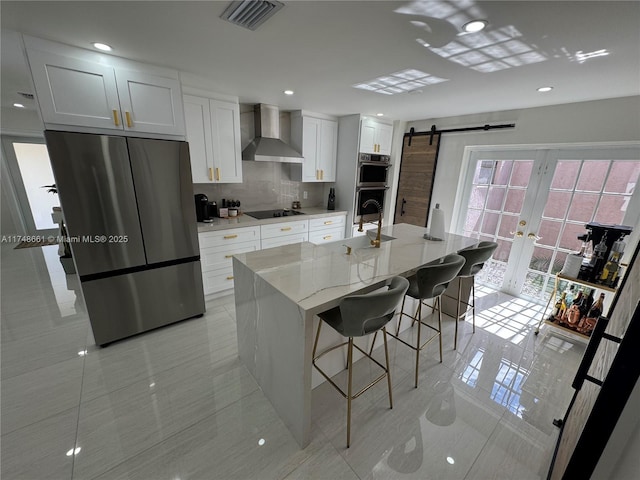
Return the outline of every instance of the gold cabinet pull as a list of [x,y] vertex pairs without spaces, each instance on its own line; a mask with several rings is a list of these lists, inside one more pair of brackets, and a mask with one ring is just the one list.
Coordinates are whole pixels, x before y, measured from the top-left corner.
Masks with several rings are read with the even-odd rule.
[[230,255],[225,255],[225,258],[229,259],[227,258],[232,258],[233,256],[233,254],[228,254]]
[[120,126],[120,123],[118,115],[118,111],[115,109],[112,110],[113,114],[113,117],[115,126]]
[[330,221],[326,221],[325,220],[324,225],[328,225],[333,223],[331,220]]
[[208,170],[209,170],[209,177],[210,181],[213,181],[213,168],[210,167]]
[[320,172],[321,174],[320,179],[323,180],[324,174],[324,172],[321,168]]
[[319,170],[316,170],[316,179],[318,180],[320,179],[319,174]]
[[127,127],[130,128],[132,127],[131,115],[130,112],[126,111],[125,110],[125,114],[127,125]]
[[332,237],[332,235],[326,235],[328,236],[324,236],[323,239],[326,240],[331,239]]
[[289,231],[293,228],[289,227],[284,227],[279,230],[283,231]]
[[220,169],[218,168],[214,169],[216,170],[216,180],[219,181],[220,181]]
[[237,238],[238,235],[236,234],[232,234],[234,235],[226,235],[222,238],[227,239],[232,239]]
[[229,280],[233,280],[234,278],[234,276],[227,276],[226,279]]

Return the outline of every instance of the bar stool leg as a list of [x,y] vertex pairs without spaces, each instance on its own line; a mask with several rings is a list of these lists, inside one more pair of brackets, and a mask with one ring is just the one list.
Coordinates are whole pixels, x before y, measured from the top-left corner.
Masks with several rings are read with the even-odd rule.
[[437,301],[438,315],[438,333],[439,341],[440,359],[440,363],[444,362],[443,361],[442,350],[442,316],[440,300],[441,298],[439,295],[434,301],[434,308]]
[[471,301],[472,317],[473,333],[475,333],[475,276],[473,276],[472,279],[472,292]]
[[[421,330],[422,322],[418,319],[418,330],[417,334],[416,353],[415,381],[415,388],[418,388],[418,381],[419,359],[420,355],[421,337]],[[421,304],[423,303],[419,302],[418,310],[417,314],[418,318],[421,318]]]
[[353,339],[354,338],[350,337],[348,343],[348,383],[347,406],[347,448],[349,448],[350,444],[351,413],[352,393],[352,378],[353,362],[352,364],[353,356]]
[[386,365],[387,371],[388,389],[389,395],[390,409],[393,409],[392,392],[391,378],[390,371],[390,366],[387,341],[387,336],[386,327],[382,328],[383,333],[383,337],[385,353]]
[[458,295],[456,309],[455,329],[454,338],[454,350],[458,349],[457,348],[458,330],[458,323],[460,316],[460,306],[462,291],[462,278],[458,276],[458,283],[459,281],[458,290]]

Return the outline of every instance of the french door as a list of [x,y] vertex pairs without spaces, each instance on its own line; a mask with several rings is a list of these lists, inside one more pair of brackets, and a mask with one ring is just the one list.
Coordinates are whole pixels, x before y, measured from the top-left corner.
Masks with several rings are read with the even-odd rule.
[[500,245],[479,276],[479,281],[511,294],[534,300],[545,301],[553,286],[553,276],[560,271],[568,254],[579,249],[581,243],[576,236],[586,233],[585,224],[592,221],[607,224],[625,224],[637,229],[640,216],[640,189],[635,189],[640,173],[640,145],[590,148],[472,150],[469,159],[468,171],[465,181],[456,231],[483,240],[495,241]]

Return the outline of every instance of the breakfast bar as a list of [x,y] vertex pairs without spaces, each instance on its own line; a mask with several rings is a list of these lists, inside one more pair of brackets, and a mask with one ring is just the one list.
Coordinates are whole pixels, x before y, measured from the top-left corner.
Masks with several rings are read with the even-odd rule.
[[393,276],[410,276],[423,264],[477,243],[475,239],[447,233],[443,241],[430,241],[423,238],[427,229],[406,224],[383,227],[380,248],[371,248],[369,236],[356,237],[320,246],[308,242],[283,246],[234,256],[233,267],[239,356],[258,383],[280,417],[303,448],[309,444],[311,425],[311,393],[314,385],[311,359],[314,317],[319,313],[335,307],[344,296],[367,293],[381,287]]

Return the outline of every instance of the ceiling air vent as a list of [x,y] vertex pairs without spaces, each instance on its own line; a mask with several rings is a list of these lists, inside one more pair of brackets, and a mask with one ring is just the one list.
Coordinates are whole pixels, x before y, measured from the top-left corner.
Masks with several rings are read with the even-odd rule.
[[223,13],[220,18],[224,19],[232,23],[250,30],[255,30],[285,5],[281,2],[273,0],[268,1],[264,0],[241,0],[231,2]]

